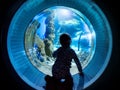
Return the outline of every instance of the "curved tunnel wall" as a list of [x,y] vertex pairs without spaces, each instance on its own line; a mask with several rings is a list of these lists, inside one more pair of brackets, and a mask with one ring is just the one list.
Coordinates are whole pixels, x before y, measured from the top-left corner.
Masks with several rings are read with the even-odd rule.
[[[89,0],[87,1],[80,0],[76,1],[72,0],[68,2],[68,0],[63,1],[55,0],[57,1],[37,0],[33,0],[35,1],[30,0],[28,1],[26,1],[18,10],[14,16],[11,22],[8,33],[8,37],[7,42],[8,52],[10,59],[11,62],[15,70],[22,79],[28,84],[34,88],[37,89],[45,84],[44,77],[45,75],[34,67],[30,62],[27,57],[26,54],[24,47],[24,37],[26,29],[33,18],[34,16],[43,10],[52,6],[65,6],[73,8],[78,10],[84,14],[89,20],[92,24],[96,34],[96,46],[95,53],[91,61],[88,66],[84,69],[85,77],[85,83],[84,88],[86,88],[90,85],[97,80],[107,66],[108,63],[110,58],[112,47],[112,39],[110,27],[108,22],[105,16],[96,4]],[[75,78],[78,76],[76,75],[72,76]],[[77,83],[77,81],[74,82]]]

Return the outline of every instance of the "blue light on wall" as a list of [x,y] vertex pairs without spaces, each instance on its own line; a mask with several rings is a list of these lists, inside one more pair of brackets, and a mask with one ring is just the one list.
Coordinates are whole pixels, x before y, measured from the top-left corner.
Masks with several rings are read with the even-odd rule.
[[[26,30],[32,21],[35,16],[47,9],[56,6],[60,6],[72,8],[80,12],[88,19],[90,24],[94,31],[95,37],[95,43],[93,43],[95,47],[93,50],[94,52],[92,57],[90,61],[84,69],[85,76],[84,81],[84,88],[86,88],[90,85],[94,83],[100,76],[103,73],[109,62],[112,50],[112,38],[111,29],[108,22],[106,17],[99,7],[92,1],[90,0],[29,0],[23,3],[23,4],[18,10],[15,14],[13,18],[9,27],[7,41],[7,45],[9,57],[12,65],[17,73],[23,81],[24,81],[33,88],[42,90],[42,88],[41,87],[45,85],[45,81],[44,78],[45,74],[37,69],[30,61],[26,52],[25,47],[25,36]],[[73,75],[74,82],[74,86],[75,88],[79,86],[78,79],[78,74],[74,74],[76,75]],[[68,14],[63,11],[65,15],[67,15]]]

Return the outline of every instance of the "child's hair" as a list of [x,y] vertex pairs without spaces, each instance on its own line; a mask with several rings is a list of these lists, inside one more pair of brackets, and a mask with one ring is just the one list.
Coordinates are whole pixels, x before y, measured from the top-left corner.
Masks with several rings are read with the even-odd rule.
[[60,37],[60,43],[62,46],[63,47],[69,47],[71,43],[71,38],[69,34],[65,33],[63,34],[61,34]]

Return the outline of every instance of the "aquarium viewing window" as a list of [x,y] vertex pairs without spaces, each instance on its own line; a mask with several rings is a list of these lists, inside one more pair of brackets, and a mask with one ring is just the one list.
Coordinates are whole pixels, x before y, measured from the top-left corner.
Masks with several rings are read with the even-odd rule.
[[[25,50],[30,61],[37,69],[46,74],[52,75],[51,74],[51,68],[55,60],[54,59],[52,56],[53,51],[60,47],[59,40],[59,36],[63,33],[67,33],[71,36],[72,40],[72,42],[71,46],[75,51],[76,52],[81,63],[82,63],[82,67],[84,68],[87,66],[95,52],[96,40],[95,33],[93,27],[90,22],[83,14],[78,11],[74,9],[62,6],[54,6],[43,11],[34,17],[32,21],[29,25],[26,30],[25,37]],[[71,72],[73,75],[79,72],[73,60],[72,65]]]
[[45,85],[45,81],[44,78],[46,74],[52,75],[51,72],[51,68],[54,63],[55,60],[52,56],[52,52],[55,50],[60,47],[59,38],[59,36],[63,33],[67,33],[71,36],[72,40],[71,46],[75,51],[79,59],[79,60],[82,64],[83,71],[85,75],[84,79],[82,83],[81,82],[79,77],[77,68],[73,59],[71,66],[71,73],[73,77],[74,85],[74,89],[78,88],[78,90],[82,87],[87,88],[97,80],[107,67],[107,66],[109,62],[112,50],[112,38],[111,29],[109,25],[109,23],[106,17],[100,8],[91,0],[26,0],[16,12],[12,19],[8,30],[7,43],[7,48],[10,61],[13,67],[20,78],[29,85],[35,89],[40,90],[45,90],[41,87]]

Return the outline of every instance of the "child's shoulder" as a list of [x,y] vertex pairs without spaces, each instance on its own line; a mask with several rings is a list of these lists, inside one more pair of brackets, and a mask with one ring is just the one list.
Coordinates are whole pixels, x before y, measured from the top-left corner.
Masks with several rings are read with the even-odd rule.
[[71,48],[69,48],[69,51],[73,52],[75,51]]

